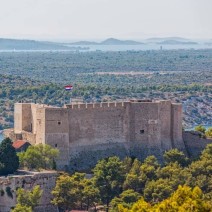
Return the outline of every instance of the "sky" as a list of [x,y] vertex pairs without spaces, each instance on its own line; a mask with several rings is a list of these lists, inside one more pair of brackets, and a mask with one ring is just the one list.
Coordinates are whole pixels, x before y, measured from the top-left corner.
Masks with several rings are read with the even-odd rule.
[[212,0],[0,0],[0,37],[5,38],[37,39],[40,40],[71,40],[101,40],[112,37],[122,39],[133,39],[140,40],[151,37],[165,37],[174,36],[199,39],[212,39]]

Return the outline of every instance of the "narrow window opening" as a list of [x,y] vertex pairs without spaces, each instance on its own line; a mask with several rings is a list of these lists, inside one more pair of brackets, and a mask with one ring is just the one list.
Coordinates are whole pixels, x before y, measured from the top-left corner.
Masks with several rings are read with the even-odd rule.
[[57,144],[55,144],[55,147],[57,147]]
[[144,134],[144,130],[140,130],[140,134]]
[[62,122],[58,121],[58,125],[61,125],[61,123]]

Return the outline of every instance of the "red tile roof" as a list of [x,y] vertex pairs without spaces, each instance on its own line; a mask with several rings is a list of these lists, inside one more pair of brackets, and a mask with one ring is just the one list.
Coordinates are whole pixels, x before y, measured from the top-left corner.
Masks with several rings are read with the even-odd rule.
[[29,142],[22,140],[18,140],[14,142],[12,143],[14,144],[12,144],[15,149],[18,149],[20,148],[25,144]]

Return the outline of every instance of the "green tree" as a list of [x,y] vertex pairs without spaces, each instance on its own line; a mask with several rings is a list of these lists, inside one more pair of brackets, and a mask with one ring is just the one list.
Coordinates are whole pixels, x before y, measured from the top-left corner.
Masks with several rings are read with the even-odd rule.
[[143,183],[140,178],[141,172],[140,168],[141,166],[141,162],[137,159],[136,158],[131,166],[131,168],[127,174],[125,182],[124,181],[123,188],[126,189],[132,189],[136,191],[140,191],[143,186],[144,186]]
[[212,144],[208,144],[204,150],[203,150],[199,160],[195,161],[192,162],[188,168],[188,172],[190,173],[191,177],[188,177],[186,182],[187,182],[188,185],[192,187],[199,186],[203,191],[209,198],[212,198],[212,155]]
[[40,145],[31,146],[25,151],[27,152],[22,152],[18,154],[21,166],[21,167],[25,167],[29,169],[53,169],[56,167],[55,160],[58,156],[59,154],[59,150],[48,145],[38,144]]
[[148,203],[142,198],[140,199],[135,203],[134,203],[130,209],[129,209],[125,207],[124,206],[123,204],[119,204],[118,207],[118,212],[151,212],[153,211],[151,205]]
[[205,134],[206,128],[204,126],[200,125],[199,125],[195,127],[195,131],[201,132],[201,133]]
[[183,186],[179,186],[177,190],[171,196],[171,197],[163,201],[154,207],[158,210],[157,211],[174,211],[191,212],[195,212],[193,211],[199,212],[201,211],[208,212],[212,211],[212,206],[208,201],[204,200],[204,197],[202,192],[200,188],[196,187],[193,189],[185,185]]
[[132,167],[133,162],[134,162],[132,158],[130,157],[126,157],[126,159],[125,157],[123,161],[124,169],[125,174],[126,173],[130,172],[130,171]]
[[0,144],[0,175],[5,175],[14,173],[18,168],[19,166],[19,159],[17,155],[16,154],[15,148],[12,146],[12,142],[9,138],[5,138]]
[[132,189],[138,192],[143,192],[146,182],[151,180],[156,179],[156,172],[157,170],[160,166],[155,156],[149,156],[145,159],[144,163],[140,164],[142,163],[136,159],[135,159],[131,169],[129,173],[127,174],[126,179],[123,186],[125,190],[126,189]]
[[205,133],[206,137],[212,138],[212,127],[210,127],[210,129],[209,127]]
[[74,192],[73,194],[74,186],[74,185],[73,181],[69,175],[63,175],[59,176],[56,182],[56,185],[52,192],[54,198],[53,198],[52,202],[53,204],[58,206],[60,209],[67,210],[73,209],[75,207],[77,200],[77,196]]
[[122,185],[124,181],[124,167],[122,161],[117,157],[110,157],[106,159],[104,159],[99,161],[93,170],[94,174],[94,180],[95,186],[99,189],[102,202],[107,206],[106,210],[108,211],[109,204],[112,199],[120,194],[122,190]]
[[88,179],[85,178],[85,173],[76,173],[70,176],[66,174],[59,176],[56,182],[56,185],[52,192],[54,198],[53,198],[52,202],[53,204],[58,206],[61,210],[82,209],[89,209],[90,206],[94,207],[97,205],[95,204],[99,202],[99,192],[97,188],[93,184],[92,180]]
[[16,204],[15,208],[11,211],[14,212],[33,212],[31,207],[25,206],[20,205],[22,204]]
[[201,158],[200,156],[201,160],[212,160],[212,143],[210,143],[210,145],[209,143],[203,151],[202,150],[201,156]]
[[86,209],[88,211],[90,207],[94,207],[96,209],[97,204],[100,202],[100,194],[98,188],[96,188],[92,179],[84,179],[83,186],[82,194],[83,198],[82,199]]
[[121,193],[119,197],[115,197],[111,202],[110,204],[111,206],[111,211],[115,211],[114,212],[118,211],[118,205],[122,204],[125,208],[130,208],[134,202],[135,203],[140,197],[141,199],[141,195],[137,192],[133,191],[135,190],[130,189],[128,190],[126,190]]
[[144,161],[143,165],[142,163],[140,170],[141,168],[141,174],[145,176],[147,176],[145,177],[149,180],[152,180],[156,178],[156,172],[157,170],[160,166],[155,156],[148,156]]
[[189,160],[185,155],[185,154],[177,149],[172,149],[170,150],[165,152],[163,156],[166,164],[171,163],[173,163],[178,162],[181,166],[185,166],[188,165]]
[[148,203],[142,198],[135,203],[134,202],[133,206],[129,209],[125,207],[121,204],[118,206],[118,212],[170,212],[202,212],[211,212],[212,210],[212,205],[209,201],[205,200],[204,201],[204,196],[200,188],[196,187],[193,189],[185,185],[183,186],[179,186],[177,190],[168,198],[154,205],[151,205]]
[[22,210],[23,211],[22,209],[27,209],[25,210],[30,212],[33,211],[34,208],[38,205],[41,198],[43,191],[39,188],[41,187],[37,185],[31,190],[33,191],[29,191],[22,189],[24,188],[19,188],[17,191],[17,204],[13,211],[13,212],[17,212]]
[[173,188],[175,184],[173,181],[167,178],[163,179],[161,178],[157,180],[148,181],[145,186],[144,192],[144,196],[145,200],[153,202],[157,202],[165,199],[170,196],[173,191]]

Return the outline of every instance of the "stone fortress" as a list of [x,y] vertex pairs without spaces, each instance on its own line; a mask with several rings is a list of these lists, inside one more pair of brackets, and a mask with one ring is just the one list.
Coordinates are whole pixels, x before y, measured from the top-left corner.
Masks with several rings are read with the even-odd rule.
[[[182,131],[182,105],[165,101],[130,100],[132,101],[103,103],[85,104],[80,102],[68,104],[61,108],[31,103],[16,103],[14,114],[14,129],[5,130],[4,135],[14,140],[21,139],[29,141],[32,145],[41,144],[48,144],[60,150],[60,156],[57,162],[58,169],[72,172],[75,170],[85,170],[93,167],[99,159],[115,155],[123,158],[127,156],[136,157],[142,160],[149,155],[155,155],[161,162],[164,151],[168,150],[172,148],[177,148],[183,151],[189,156],[196,157],[212,140],[210,139],[204,139],[195,133]],[[59,210],[51,204],[51,192],[55,185],[58,173],[54,171],[34,172],[29,172],[25,171],[17,175],[0,177],[0,188],[1,192],[0,205],[0,211],[7,212],[16,204],[16,191],[19,186],[30,191],[35,185],[39,185],[43,191],[42,199],[39,206],[35,208],[35,212],[56,212]]]
[[166,100],[157,101],[143,100],[132,100],[123,102],[93,103],[89,103],[66,104],[62,108],[30,103],[16,103],[14,111],[14,129],[12,138],[21,139],[29,141],[32,145],[39,144],[48,144],[60,150],[60,156],[57,162],[57,167],[62,170],[72,171],[75,170],[85,170],[94,166],[99,159],[115,155],[123,158],[127,156],[136,157],[143,160],[146,156],[154,154],[161,161],[164,151],[175,148],[185,151],[185,146],[182,136],[182,105],[177,103],[172,103]]

